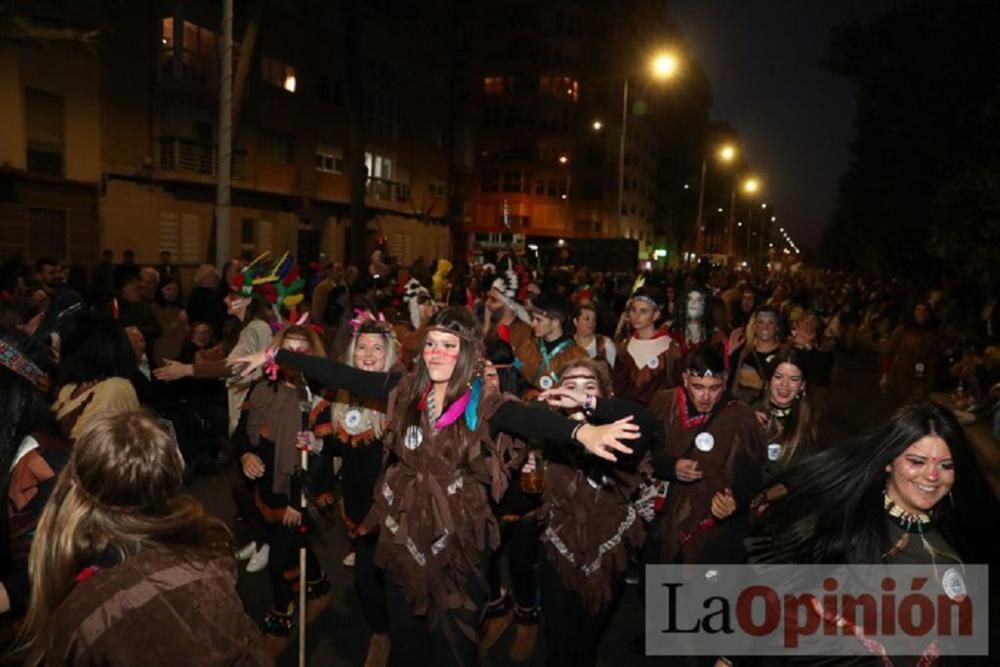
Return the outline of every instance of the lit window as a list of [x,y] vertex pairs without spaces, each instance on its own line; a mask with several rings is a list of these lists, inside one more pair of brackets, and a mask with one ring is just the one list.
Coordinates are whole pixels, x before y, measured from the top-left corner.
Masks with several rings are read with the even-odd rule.
[[503,95],[505,88],[505,77],[484,77],[484,93],[487,95]]
[[293,93],[296,91],[297,84],[295,67],[283,61],[265,56],[261,58],[261,78],[265,83],[282,88],[287,91]]

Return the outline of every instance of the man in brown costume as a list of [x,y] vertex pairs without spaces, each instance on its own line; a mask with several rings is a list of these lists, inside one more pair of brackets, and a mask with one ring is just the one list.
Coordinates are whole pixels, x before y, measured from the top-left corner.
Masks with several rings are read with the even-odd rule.
[[670,484],[664,509],[651,526],[645,555],[647,563],[738,563],[744,560],[743,540],[748,526],[745,513],[736,513],[721,521],[718,517],[728,515],[721,508],[747,507],[761,483],[762,451],[759,432],[753,412],[725,391],[726,382],[723,359],[715,349],[704,347],[691,356],[683,376],[683,386],[658,393],[649,408],[663,422],[665,450],[654,454],[654,461],[663,457],[694,460],[699,478],[677,473],[680,480],[687,478],[693,481],[674,481]]
[[533,389],[545,391],[557,385],[562,369],[572,362],[589,357],[586,351],[575,342],[568,328],[572,313],[570,303],[563,297],[556,294],[541,294],[533,300],[532,316],[532,327],[535,337],[512,344],[516,358],[515,364],[524,379]]

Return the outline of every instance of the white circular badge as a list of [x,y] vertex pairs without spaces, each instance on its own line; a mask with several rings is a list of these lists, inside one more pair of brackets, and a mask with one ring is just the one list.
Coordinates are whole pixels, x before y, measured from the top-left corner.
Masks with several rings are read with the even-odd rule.
[[961,601],[967,596],[967,587],[961,574],[954,568],[950,568],[945,571],[942,580],[942,586],[946,595],[953,601]]
[[539,378],[539,385],[543,390],[547,390],[551,389],[553,385],[553,381],[552,377],[546,375]]
[[695,439],[695,445],[697,449],[703,452],[710,452],[714,447],[714,437],[709,432],[704,432],[697,435]]
[[776,461],[780,458],[782,451],[782,445],[779,443],[770,443],[767,447],[767,457],[769,461]]
[[361,411],[355,408],[347,412],[344,419],[345,426],[349,429],[355,429],[359,427],[362,420]]
[[919,362],[915,364],[915,370],[917,374],[923,374],[925,370],[925,365],[921,362]]
[[654,357],[648,361],[648,367],[652,369],[656,369],[659,365],[659,362],[658,357]]
[[422,429],[416,425],[411,425],[406,430],[404,438],[404,444],[408,449],[413,450],[417,449],[421,445],[423,438]]

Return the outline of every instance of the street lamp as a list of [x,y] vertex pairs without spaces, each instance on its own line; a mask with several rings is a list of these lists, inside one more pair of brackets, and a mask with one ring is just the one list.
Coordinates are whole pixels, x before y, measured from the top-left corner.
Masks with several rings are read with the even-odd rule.
[[600,131],[603,127],[603,123],[599,120],[594,120],[592,124],[592,127],[594,131]]
[[[760,190],[761,186],[760,180],[756,177],[751,176],[745,179],[742,184],[742,190],[747,196],[752,197]],[[750,259],[751,249],[752,221],[753,207],[751,206],[748,211],[746,250],[747,263]]]
[[[629,77],[626,73],[623,83],[622,123],[619,140],[618,189],[617,213],[619,222],[619,234],[623,225],[623,213],[625,156],[627,131],[629,91]],[[653,78],[663,81],[673,78],[677,74],[679,67],[679,59],[672,52],[662,51],[654,55],[650,63],[650,70]]]
[[651,70],[654,77],[660,79],[669,79],[676,75],[679,65],[679,61],[675,55],[669,52],[661,52],[654,57],[651,62]]
[[[703,155],[701,164],[699,196],[696,218],[696,228],[695,251],[699,255],[704,252],[704,231],[703,227],[704,199],[708,157]],[[728,143],[720,146],[717,151],[717,156],[720,161],[728,164],[735,159],[737,152],[736,146]],[[728,227],[731,232],[733,217],[733,202],[731,202],[729,221]],[[724,212],[721,207],[718,212]]]

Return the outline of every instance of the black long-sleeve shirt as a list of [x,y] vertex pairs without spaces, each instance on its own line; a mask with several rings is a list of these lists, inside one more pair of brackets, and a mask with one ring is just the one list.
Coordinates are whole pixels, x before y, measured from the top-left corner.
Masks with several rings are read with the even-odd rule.
[[[277,353],[276,362],[285,367],[300,371],[306,375],[332,388],[346,389],[356,395],[386,402],[391,392],[403,376],[395,372],[388,373],[364,371],[342,363],[306,354],[290,352],[281,348]],[[506,401],[489,420],[491,434],[495,436],[502,431],[524,439],[571,440],[573,431],[577,423],[553,412],[540,405],[528,405],[515,401]]]

